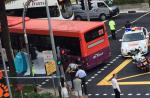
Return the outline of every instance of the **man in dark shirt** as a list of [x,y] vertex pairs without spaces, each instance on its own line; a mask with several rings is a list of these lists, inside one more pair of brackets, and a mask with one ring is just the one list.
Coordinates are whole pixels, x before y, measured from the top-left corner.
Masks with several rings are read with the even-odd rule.
[[128,21],[126,21],[125,28],[131,28],[131,23]]

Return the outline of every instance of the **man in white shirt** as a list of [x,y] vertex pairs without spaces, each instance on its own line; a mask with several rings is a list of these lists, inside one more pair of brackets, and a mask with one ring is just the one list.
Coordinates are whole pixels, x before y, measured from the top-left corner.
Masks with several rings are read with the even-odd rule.
[[116,98],[120,98],[120,94],[121,92],[119,85],[116,78],[117,78],[117,74],[113,74],[113,77],[111,81],[113,89],[114,89],[115,97]]
[[87,74],[86,73],[83,69],[82,66],[79,66],[78,71],[77,71],[75,76],[80,78],[82,81],[82,85],[84,94],[87,95],[87,87],[85,81],[86,83],[86,78]]

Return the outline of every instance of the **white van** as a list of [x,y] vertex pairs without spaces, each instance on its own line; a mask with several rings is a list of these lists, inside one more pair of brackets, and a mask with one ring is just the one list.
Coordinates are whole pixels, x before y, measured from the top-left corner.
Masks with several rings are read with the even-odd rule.
[[[119,10],[118,6],[114,5],[113,2],[111,2],[107,0],[91,0],[91,9],[89,9],[90,20],[91,19],[92,19],[96,18],[102,20],[106,20],[107,17],[110,17],[115,16],[119,14]],[[75,19],[78,20],[87,19],[87,15],[85,10],[83,10],[81,5],[82,5],[80,0],[79,4],[76,4],[72,5],[75,16]]]

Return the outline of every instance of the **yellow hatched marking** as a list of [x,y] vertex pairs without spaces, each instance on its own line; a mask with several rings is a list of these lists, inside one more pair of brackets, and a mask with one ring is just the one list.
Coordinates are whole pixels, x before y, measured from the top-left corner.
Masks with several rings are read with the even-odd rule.
[[107,85],[111,85],[110,80],[111,79],[113,74],[116,73],[120,72],[120,71],[132,61],[132,59],[127,59],[123,62],[115,69],[110,73],[102,80],[96,85],[103,85],[103,86]]
[[127,77],[116,79],[119,81],[127,79],[136,77],[141,76],[148,74],[150,74],[150,72],[146,72],[148,73],[136,74],[138,75],[132,75]]

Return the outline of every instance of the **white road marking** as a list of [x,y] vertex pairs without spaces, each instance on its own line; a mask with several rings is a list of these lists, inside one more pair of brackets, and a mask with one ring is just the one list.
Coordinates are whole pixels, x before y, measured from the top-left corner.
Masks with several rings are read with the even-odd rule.
[[91,77],[93,79],[96,77]]
[[101,94],[96,94],[94,95],[99,96]]
[[50,80],[48,79],[44,81],[48,82]]
[[135,95],[139,96],[142,94],[139,93]]
[[114,59],[113,62],[117,60],[115,59]]
[[105,69],[100,69],[102,71]]
[[46,82],[42,82],[42,85],[46,84]]
[[101,71],[96,72],[99,73],[101,73]]
[[112,64],[107,64],[108,66]]
[[150,11],[145,14],[139,17],[135,20],[130,23],[133,23],[139,20],[149,14],[150,14]]
[[122,92],[120,95],[124,95]]
[[130,93],[129,92],[128,96],[132,96],[134,94]]
[[116,57],[117,60],[119,57]]
[[96,76],[99,74],[94,74]]
[[150,94],[149,93],[144,94],[147,96],[149,96]]
[[113,96],[116,94],[113,94],[115,93],[111,94]]
[[108,68],[108,66],[103,67],[106,68]]
[[109,94],[104,94],[102,95],[107,96]]
[[38,85],[40,87],[43,85]]
[[91,96],[93,94],[88,94],[88,96]]
[[88,80],[89,82],[93,80],[91,79]]
[[120,57],[123,55],[120,55],[122,54],[118,55]]
[[113,62],[114,61],[109,62],[112,64]]

